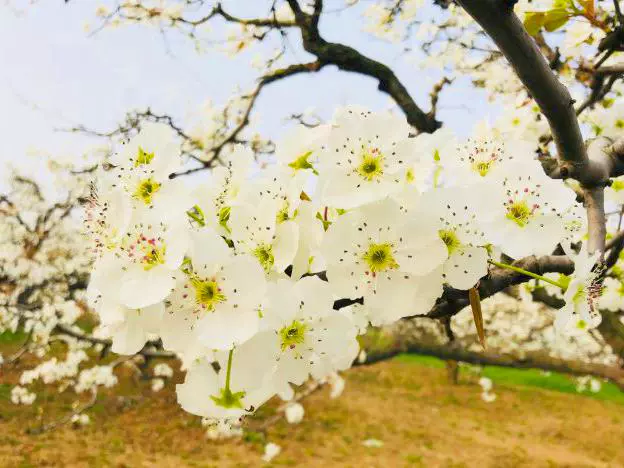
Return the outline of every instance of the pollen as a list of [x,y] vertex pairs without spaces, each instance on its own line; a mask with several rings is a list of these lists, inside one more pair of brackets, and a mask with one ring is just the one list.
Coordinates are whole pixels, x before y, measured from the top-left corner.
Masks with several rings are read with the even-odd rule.
[[192,278],[191,283],[195,291],[195,299],[198,304],[209,311],[213,311],[216,305],[223,302],[227,299],[219,287],[215,280],[202,280],[198,278]]
[[452,254],[460,247],[461,243],[458,237],[454,231],[448,230],[440,230],[439,235],[442,240],[445,244],[447,248],[449,256]]
[[529,207],[525,200],[520,201],[516,201],[511,203],[507,206],[507,211],[506,218],[514,222],[521,227],[525,227],[533,216],[534,210]]
[[394,257],[392,247],[388,242],[383,244],[371,244],[366,252],[363,256],[363,259],[367,265],[370,272],[376,273],[398,268],[399,266]]
[[139,147],[138,150],[137,155],[134,166],[137,167],[143,165],[147,165],[151,163],[151,162],[154,158],[154,153],[149,153],[145,151],[142,147]]
[[267,273],[272,269],[274,262],[274,256],[272,252],[273,245],[262,244],[255,248],[252,253],[259,261],[261,265]]
[[161,184],[157,182],[152,178],[149,178],[140,181],[133,195],[137,199],[141,200],[144,204],[149,205],[152,203],[152,198],[154,194],[160,190]]
[[141,246],[144,253],[141,261],[146,271],[151,269],[159,265],[164,264],[165,260],[166,247],[164,245],[158,246],[152,243],[148,243]]
[[305,334],[307,329],[307,325],[296,320],[294,320],[291,324],[282,328],[279,333],[281,340],[281,348],[283,352],[287,349],[294,349],[298,345],[304,343],[305,339]]
[[356,171],[361,177],[368,181],[372,181],[381,177],[384,172],[384,155],[376,148],[365,151],[362,155],[362,160]]

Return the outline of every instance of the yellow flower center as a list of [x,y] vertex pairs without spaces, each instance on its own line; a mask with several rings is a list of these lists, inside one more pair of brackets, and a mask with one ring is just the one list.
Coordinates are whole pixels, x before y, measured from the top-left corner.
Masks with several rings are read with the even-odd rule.
[[272,252],[273,245],[262,244],[255,248],[252,253],[259,261],[261,265],[267,273],[272,269],[274,262],[274,256]]
[[294,349],[298,345],[304,343],[305,339],[305,333],[307,329],[307,325],[296,320],[294,320],[291,324],[282,328],[279,333],[281,340],[281,348],[283,352],[287,349]]
[[384,156],[376,147],[363,153],[361,162],[357,169],[357,173],[367,181],[372,181],[382,176],[384,171],[383,166]]
[[165,260],[166,247],[163,245],[159,246],[148,244],[143,247],[144,254],[140,262],[144,265],[144,270],[149,270],[160,264],[164,264]]
[[137,156],[135,160],[135,167],[137,167],[141,165],[145,165],[150,164],[154,157],[154,153],[149,153],[144,151],[142,147],[139,147],[138,150]]
[[483,161],[475,161],[472,165],[473,170],[478,173],[481,177],[485,177],[488,173],[492,167],[494,162],[495,162],[495,159],[489,159],[491,160]]
[[440,230],[439,233],[440,238],[442,239],[446,246],[450,256],[454,252],[460,247],[461,243],[455,232],[450,230]]
[[144,204],[149,205],[152,203],[152,198],[154,194],[160,190],[161,184],[157,182],[152,178],[148,178],[141,181],[138,185],[133,195],[136,199],[142,200]]
[[506,218],[516,223],[519,227],[524,227],[527,225],[533,214],[533,211],[529,207],[525,200],[517,201],[512,203],[507,206],[507,211]]
[[399,266],[394,258],[391,244],[387,243],[382,244],[371,244],[366,252],[363,256],[363,259],[366,263],[370,272],[375,273],[397,268]]
[[220,303],[225,301],[227,298],[221,291],[216,281],[212,280],[201,280],[197,278],[192,278],[191,283],[195,290],[195,298],[198,304],[199,304],[204,308],[210,311],[214,310],[215,306]]

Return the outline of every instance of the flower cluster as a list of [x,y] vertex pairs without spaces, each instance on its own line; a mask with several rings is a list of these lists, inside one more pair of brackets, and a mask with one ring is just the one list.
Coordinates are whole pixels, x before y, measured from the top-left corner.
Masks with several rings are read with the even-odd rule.
[[[113,340],[112,350],[130,355],[141,350],[147,341],[160,337],[165,348],[180,355],[187,370],[185,382],[177,387],[178,401],[185,410],[208,418],[233,420],[249,413],[276,394],[287,400],[309,376],[321,381],[350,366],[359,353],[357,337],[369,324],[388,324],[406,316],[426,314],[442,294],[444,284],[466,291],[488,273],[488,262],[501,251],[512,258],[549,253],[560,243],[570,242],[569,219],[576,206],[574,192],[558,181],[547,178],[527,143],[506,139],[493,131],[461,143],[450,144],[447,133],[413,137],[405,120],[388,113],[371,113],[354,107],[338,111],[330,124],[310,130],[301,128],[276,146],[276,163],[258,168],[249,149],[239,146],[223,156],[225,163],[194,189],[168,177],[182,163],[170,128],[157,124],[147,126],[98,173],[85,221],[96,261],[87,294]],[[340,300],[358,306],[338,308]]]

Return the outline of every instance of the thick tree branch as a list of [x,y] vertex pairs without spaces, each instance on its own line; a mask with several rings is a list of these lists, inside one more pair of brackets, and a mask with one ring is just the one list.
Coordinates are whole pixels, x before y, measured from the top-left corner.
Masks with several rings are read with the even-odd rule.
[[[574,269],[574,263],[566,256],[553,256],[538,257],[532,256],[516,261],[513,265],[528,271],[541,275],[551,272],[567,274],[571,274]],[[479,294],[482,299],[489,297],[511,286],[526,282],[529,278],[521,273],[501,268],[493,268],[488,276],[480,281],[479,288]],[[425,317],[438,319],[454,315],[470,304],[467,291],[450,288],[446,288],[442,297]]]
[[400,345],[390,350],[378,353],[371,353],[367,358],[367,364],[386,360],[403,353],[411,353],[436,357],[445,360],[453,360],[478,365],[488,365],[524,369],[533,368],[581,376],[590,375],[610,380],[624,390],[624,370],[615,366],[609,366],[557,359],[538,353],[528,353],[522,358],[491,353],[479,353],[452,346],[411,342],[407,344]]
[[569,91],[558,80],[536,44],[526,31],[513,11],[514,0],[458,0],[463,7],[494,41],[505,56],[548,120],[558,152],[560,160],[564,161],[567,175],[580,181],[585,190],[585,199],[589,224],[589,252],[604,251],[605,239],[603,190],[611,175],[612,165],[608,164],[602,155],[603,151],[594,151],[589,157],[580,129]]

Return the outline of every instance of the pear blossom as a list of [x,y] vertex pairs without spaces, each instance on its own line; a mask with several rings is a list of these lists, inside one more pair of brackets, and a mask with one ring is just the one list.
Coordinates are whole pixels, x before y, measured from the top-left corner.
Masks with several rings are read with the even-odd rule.
[[277,351],[274,355],[277,366],[274,381],[277,393],[284,399],[291,399],[292,389],[289,384],[302,385],[310,374],[317,379],[325,378],[330,373],[350,367],[358,352],[357,331],[349,317],[333,309],[333,299],[329,285],[315,276],[303,278],[295,282],[288,280],[281,280],[274,284],[270,293],[271,300],[263,310],[268,331],[264,333],[274,340]]
[[[175,273],[182,263],[189,241],[187,230],[184,224],[167,225],[163,223],[153,224],[139,223],[129,227],[126,234],[118,245],[112,246],[104,257],[97,262],[94,275],[99,278],[98,287],[110,290],[119,283],[119,290],[112,294],[117,298],[119,303],[127,307],[136,309],[156,304],[164,299],[171,291],[175,283]],[[102,269],[107,272],[100,274],[97,269]]]
[[281,447],[278,445],[274,443],[269,443],[265,445],[264,452],[262,459],[263,461],[268,463],[272,461],[281,451]]
[[624,283],[618,279],[610,277],[606,277],[604,281],[602,293],[598,302],[600,308],[615,312],[624,310]]
[[304,409],[302,405],[298,403],[289,403],[285,410],[285,414],[287,422],[291,424],[297,424],[302,421],[305,413]]
[[602,282],[603,266],[597,262],[600,256],[600,252],[589,255],[587,251],[587,246],[585,243],[580,252],[574,259],[574,272],[570,279],[568,286],[563,298],[565,302],[565,306],[557,311],[554,327],[561,333],[573,331],[574,329],[583,330],[597,327],[600,323],[602,318],[598,309],[600,296],[602,291]]
[[206,347],[219,350],[228,349],[249,339],[258,331],[260,322],[260,308],[265,296],[266,284],[262,267],[249,255],[235,255],[220,236],[208,228],[193,233],[190,254],[191,267],[187,273],[179,273],[177,283],[171,295],[166,302],[166,312],[162,320],[160,335],[166,347],[182,353],[198,340]]
[[409,137],[410,129],[405,119],[386,114],[374,114],[360,110],[348,109],[338,113],[334,120],[334,124],[328,134],[326,144],[318,165],[321,204],[343,209],[348,209],[385,198],[389,194],[399,192],[414,176],[414,172],[424,171],[429,174],[433,164],[430,158],[423,156],[421,170],[417,142]]
[[[566,224],[563,216],[575,203],[575,194],[560,181],[551,179],[544,174],[539,164],[535,162],[534,164],[518,163],[508,167],[500,184],[496,188],[497,192],[483,201],[483,212],[489,215],[483,226],[486,236],[506,254],[515,259],[530,255],[546,255],[551,253],[559,242],[566,237]],[[539,243],[534,241],[540,239]]]
[[184,383],[177,385],[176,389],[178,402],[186,411],[203,417],[219,419],[237,419],[252,412],[275,394],[271,381],[272,373],[276,365],[272,352],[275,342],[269,334],[260,334],[230,352],[222,351],[215,354],[215,361],[219,366],[215,366],[206,358],[198,358],[187,371]]
[[489,215],[480,209],[479,193],[471,189],[461,188],[438,189],[427,192],[420,201],[422,210],[438,221],[436,227],[438,233],[447,248],[448,256],[443,265],[443,278],[450,286],[460,289],[469,289],[475,285],[479,279],[487,274],[488,268],[488,260],[487,239],[480,223]]
[[237,251],[246,253],[254,257],[267,274],[274,273],[278,274],[282,272],[292,263],[297,251],[299,239],[299,233],[297,224],[291,220],[288,211],[279,211],[282,207],[279,199],[265,198],[256,206],[249,204],[241,204],[233,207],[230,214],[229,223],[232,232],[231,236]]
[[535,149],[529,142],[521,140],[512,140],[504,138],[494,130],[488,128],[483,130],[481,135],[459,144],[456,151],[448,151],[440,161],[443,168],[443,176],[451,184],[461,186],[467,186],[478,183],[482,184],[486,181],[495,183],[509,173],[512,163],[521,161],[529,164]]
[[386,318],[376,315],[376,321],[389,321],[429,309],[441,294],[442,277],[440,268],[447,256],[447,248],[438,234],[436,220],[427,218],[426,213],[410,213],[409,217],[402,215],[400,206],[394,201],[388,199],[354,210],[338,218],[327,231],[322,248],[327,265],[327,276],[335,294],[341,297],[357,298],[363,296],[365,305],[370,309],[386,314]]

